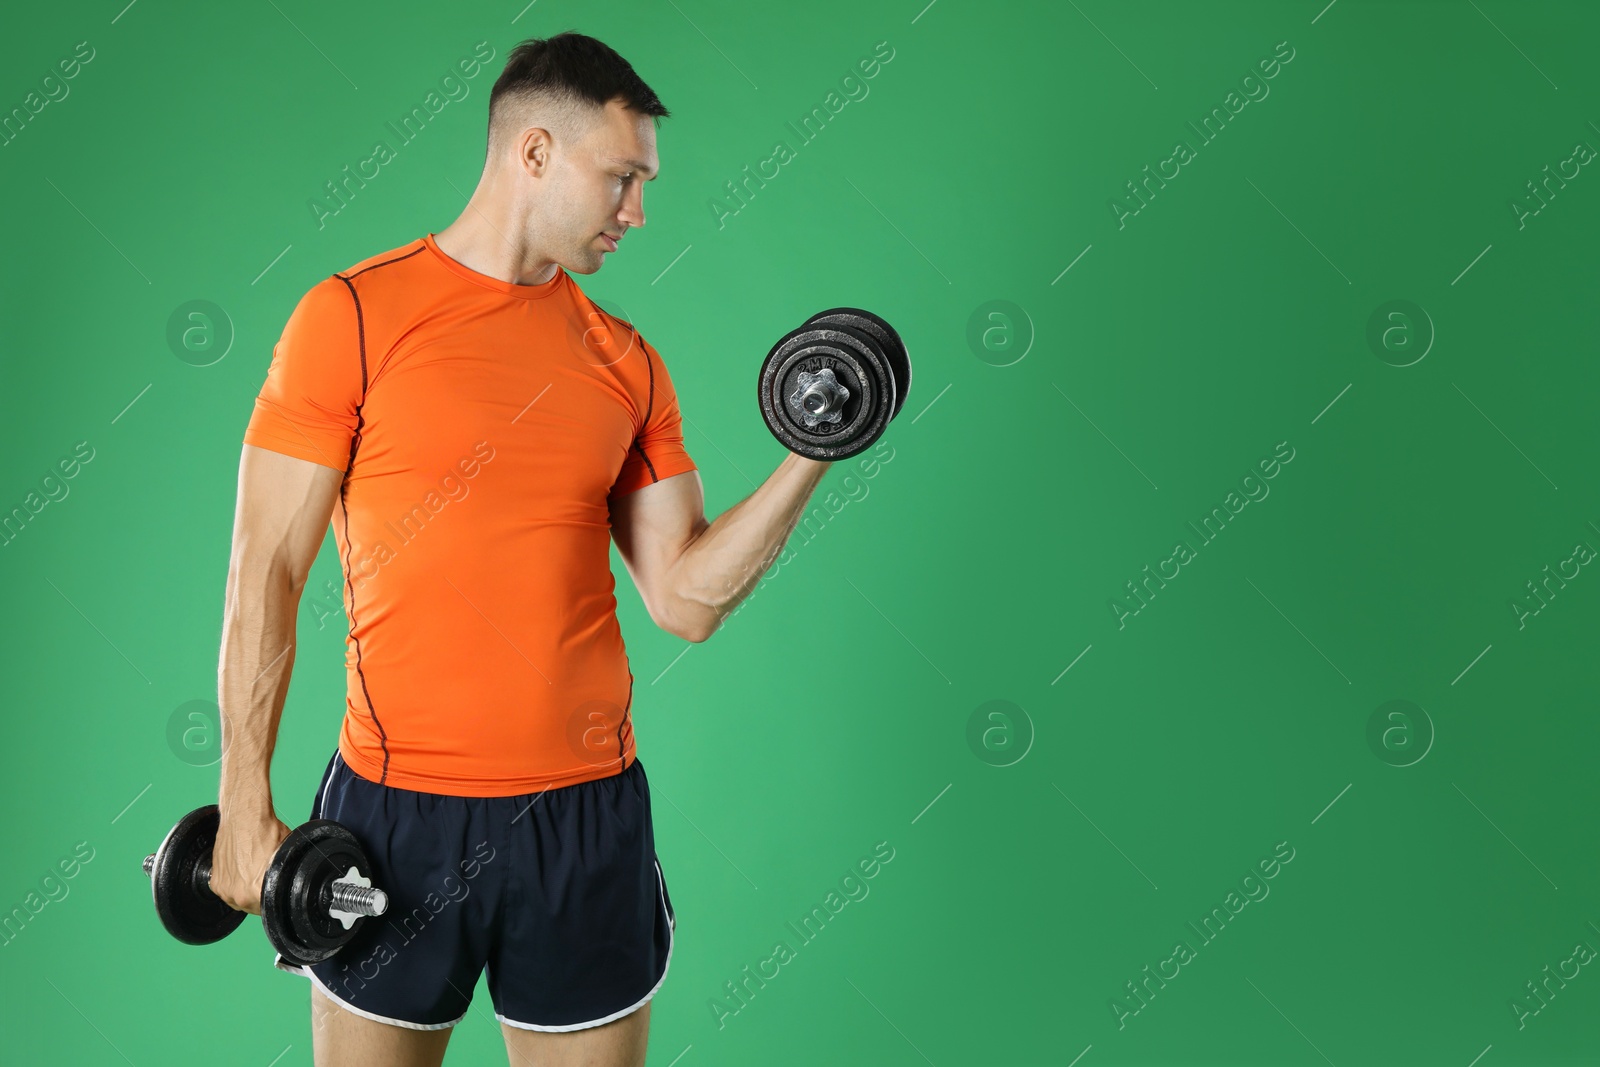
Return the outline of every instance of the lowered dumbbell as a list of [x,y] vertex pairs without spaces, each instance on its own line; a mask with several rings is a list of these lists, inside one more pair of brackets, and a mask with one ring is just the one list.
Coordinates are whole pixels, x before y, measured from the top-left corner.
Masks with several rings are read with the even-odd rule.
[[885,320],[863,309],[840,307],[818,313],[777,341],[763,362],[758,379],[758,398],[764,421],[777,439],[792,451],[812,459],[832,461],[849,458],[869,448],[903,406],[911,384],[911,365],[903,340]]
[[[353,834],[332,820],[311,820],[290,833],[280,845],[264,878],[261,901],[263,926],[276,951],[288,962],[302,967],[329,958],[354,936],[365,918],[386,912],[388,896],[370,882],[371,865]],[[156,852],[143,860],[143,870],[150,878],[156,911],[168,933],[186,944],[208,944],[221,940],[237,928],[247,915],[226,905],[210,888],[212,853],[221,818],[217,805],[206,805],[185,815],[169,832]]]

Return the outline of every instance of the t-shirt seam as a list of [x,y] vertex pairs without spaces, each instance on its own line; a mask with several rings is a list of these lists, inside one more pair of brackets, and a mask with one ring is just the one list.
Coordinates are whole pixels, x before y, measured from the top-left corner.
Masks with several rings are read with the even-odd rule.
[[368,373],[365,349],[364,326],[364,316],[359,297],[351,278],[340,274],[333,275],[345,284],[353,300],[358,329],[358,347],[361,376],[361,389],[360,402],[364,403],[368,387]]
[[[355,271],[347,277],[351,279],[371,270],[407,259],[418,254],[426,249],[426,245],[424,244],[408,253],[379,263],[372,264]],[[340,273],[339,277],[346,277]]]

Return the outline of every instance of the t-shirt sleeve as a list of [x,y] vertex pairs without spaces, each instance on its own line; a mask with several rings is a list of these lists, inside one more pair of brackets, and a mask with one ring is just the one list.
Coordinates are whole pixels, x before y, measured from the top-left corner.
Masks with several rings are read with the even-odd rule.
[[276,347],[244,435],[244,443],[346,471],[364,389],[360,335],[354,296],[343,280],[332,275],[307,291],[290,315]]
[[682,426],[683,420],[676,392],[665,365],[653,347],[641,337],[640,342],[648,361],[649,373],[647,413],[643,427],[637,433],[609,495],[615,497],[627,494],[659,481],[698,468],[685,449]]

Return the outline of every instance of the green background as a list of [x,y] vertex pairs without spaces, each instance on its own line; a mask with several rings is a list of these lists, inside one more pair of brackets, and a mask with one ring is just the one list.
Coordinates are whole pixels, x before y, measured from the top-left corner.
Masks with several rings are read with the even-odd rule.
[[[137,863],[181,813],[215,796],[216,764],[167,740],[175,708],[212,699],[241,435],[287,313],[317,279],[450,223],[480,173],[487,92],[512,44],[571,28],[600,37],[628,58],[668,105],[644,228],[583,289],[626,310],[671,366],[713,516],[745,497],[785,454],[761,424],[750,386],[769,344],[816,309],[850,303],[883,313],[907,338],[916,380],[878,474],[706,644],[690,646],[653,627],[618,560],[620,613],[635,677],[638,745],[655,787],[658,848],[679,921],[670,973],[654,1002],[650,1064],[1550,1064],[1600,1061],[1600,978],[1589,965],[1540,1004],[1525,987],[1600,938],[1600,869],[1594,841],[1598,584],[1585,565],[1541,606],[1526,587],[1600,537],[1594,434],[1600,175],[1589,165],[1520,226],[1510,203],[1582,143],[1600,145],[1595,9],[1576,2],[1035,3],[747,3],[171,4],[113,1],[18,8],[0,38],[0,112],[11,110],[84,39],[96,55],[0,154],[5,220],[0,510],[10,511],[83,439],[96,456],[0,555],[5,611],[0,909],[17,908],[79,841],[95,855],[0,951],[0,1008],[7,1063],[310,1063],[308,985],[276,970],[259,922],[206,949],[179,945],[160,931]],[[339,569],[330,537],[313,571],[273,777],[280,816],[301,822],[336,738],[343,693],[341,617],[319,620],[310,602]],[[495,49],[488,69],[321,229],[308,204],[482,40]],[[720,1028],[710,1004],[881,840],[896,854],[856,900]],[[169,316],[191,299],[218,304],[234,334],[226,356],[182,359],[166,340]],[[809,145],[788,130],[883,40],[895,56]],[[1189,130],[1284,40],[1295,55],[1210,145]],[[1190,530],[1283,441],[1295,456],[1209,545]],[[1294,855],[1209,945],[1190,929],[1282,841]],[[1182,138],[1197,156],[1120,229],[1109,201]],[[796,157],[720,229],[709,203],[783,138]],[[1112,1001],[1183,938],[1195,958],[1120,1026]],[[1111,604],[1182,539],[1196,556],[1122,626]],[[446,1062],[504,1062],[483,985]],[[1372,314],[1393,299],[1419,306],[1385,349],[1366,340]],[[1022,708],[974,748],[968,722],[994,699]],[[1369,726],[1393,699],[1420,709],[1375,743]],[[968,325],[995,299],[1013,311],[975,348]]]

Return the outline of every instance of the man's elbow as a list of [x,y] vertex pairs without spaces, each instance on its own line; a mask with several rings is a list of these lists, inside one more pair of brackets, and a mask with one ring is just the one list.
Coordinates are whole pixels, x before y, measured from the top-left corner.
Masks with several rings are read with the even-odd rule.
[[716,609],[707,605],[681,598],[674,598],[671,610],[655,616],[654,620],[661,629],[691,643],[701,643],[709,639],[721,625],[722,617]]
[[683,640],[693,643],[702,643],[710,638],[720,626],[720,620],[713,618],[702,618],[691,620],[681,620],[670,626],[661,627]]

